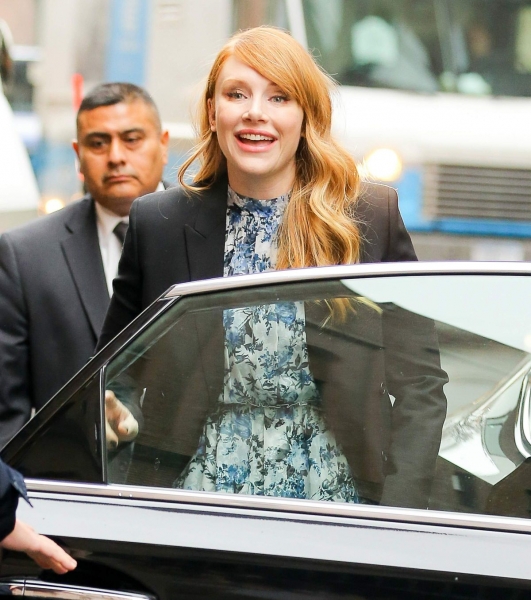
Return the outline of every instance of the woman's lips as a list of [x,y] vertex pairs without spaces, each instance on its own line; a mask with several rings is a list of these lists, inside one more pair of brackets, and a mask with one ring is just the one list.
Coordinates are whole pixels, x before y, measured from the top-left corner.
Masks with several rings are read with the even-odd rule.
[[264,132],[239,132],[235,136],[240,146],[241,147],[247,150],[261,150],[269,148],[276,140],[275,136],[273,136]]

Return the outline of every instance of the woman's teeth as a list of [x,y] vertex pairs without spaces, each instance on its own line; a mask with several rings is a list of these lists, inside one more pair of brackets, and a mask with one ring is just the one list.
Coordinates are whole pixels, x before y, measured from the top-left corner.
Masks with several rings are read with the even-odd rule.
[[257,134],[241,134],[238,136],[242,139],[253,141],[273,141],[273,138],[271,137],[266,136]]

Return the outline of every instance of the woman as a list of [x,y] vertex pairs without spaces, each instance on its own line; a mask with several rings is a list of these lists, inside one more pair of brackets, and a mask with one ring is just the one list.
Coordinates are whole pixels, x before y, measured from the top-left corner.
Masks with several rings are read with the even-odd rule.
[[[417,260],[398,210],[396,191],[383,186],[361,184],[354,160],[331,136],[333,82],[319,68],[309,54],[287,33],[272,27],[260,27],[236,34],[216,56],[199,109],[199,146],[179,171],[181,188],[145,197],[132,205],[129,230],[99,348],[107,342],[172,284],[198,279],[261,272],[265,270],[369,262]],[[320,395],[308,366],[304,302],[289,302],[224,312],[225,376],[217,407],[208,415],[197,450],[175,485],[193,489],[229,491],[357,502],[365,501],[352,477],[346,457],[322,415]],[[244,336],[249,326],[260,341],[258,349],[250,350]],[[185,179],[189,169],[197,160],[201,165],[190,186]],[[249,390],[247,382],[261,378],[261,393]],[[300,447],[301,432],[312,430],[312,435]],[[277,356],[274,370],[263,367],[272,356]],[[281,355],[290,358],[281,366],[277,360]]]

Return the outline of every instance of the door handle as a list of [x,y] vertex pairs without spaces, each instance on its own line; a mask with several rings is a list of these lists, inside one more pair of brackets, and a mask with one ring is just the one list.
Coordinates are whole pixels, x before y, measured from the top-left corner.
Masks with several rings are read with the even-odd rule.
[[108,590],[104,589],[79,586],[46,582],[38,580],[28,580],[15,579],[11,581],[3,580],[0,584],[0,595],[21,596],[27,598],[42,599],[65,600],[156,600],[154,596],[150,595],[131,592]]

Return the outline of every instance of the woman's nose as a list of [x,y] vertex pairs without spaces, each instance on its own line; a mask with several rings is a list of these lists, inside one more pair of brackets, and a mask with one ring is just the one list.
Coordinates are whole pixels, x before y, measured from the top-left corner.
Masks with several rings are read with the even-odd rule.
[[264,121],[267,117],[266,113],[263,108],[261,99],[256,99],[252,99],[247,111],[243,116],[245,120],[246,119],[253,121]]

